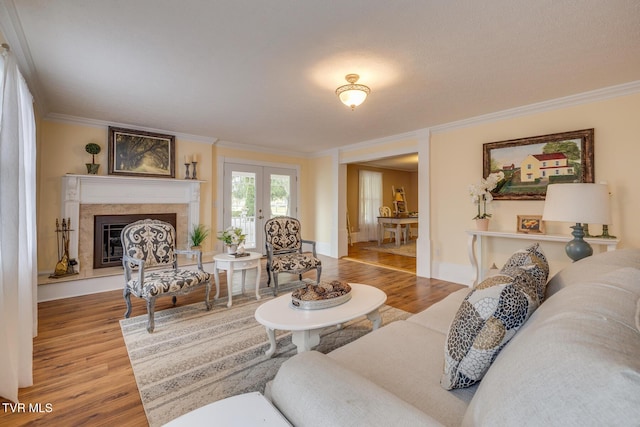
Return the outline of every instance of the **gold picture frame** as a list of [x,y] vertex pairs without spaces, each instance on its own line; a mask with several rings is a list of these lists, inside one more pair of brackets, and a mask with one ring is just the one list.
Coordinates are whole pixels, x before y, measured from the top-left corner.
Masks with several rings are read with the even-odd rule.
[[573,182],[594,183],[594,128],[580,130],[483,144],[483,176],[502,171],[505,177],[491,193],[495,200],[545,200],[547,184]]
[[544,223],[541,215],[517,215],[517,233],[534,234],[545,234]]
[[109,133],[108,174],[113,175],[121,175],[166,178],[175,178],[175,136],[129,129],[113,127],[109,127]]

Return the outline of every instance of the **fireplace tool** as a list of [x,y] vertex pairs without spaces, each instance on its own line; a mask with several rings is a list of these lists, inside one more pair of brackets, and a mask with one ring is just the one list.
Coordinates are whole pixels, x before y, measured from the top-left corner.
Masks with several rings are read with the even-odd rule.
[[72,231],[70,218],[65,219],[63,218],[61,222],[56,218],[56,229],[58,257],[59,260],[56,264],[55,269],[53,274],[48,277],[53,278],[58,278],[78,274],[74,269],[74,266],[77,265],[77,260],[69,258],[69,233]]

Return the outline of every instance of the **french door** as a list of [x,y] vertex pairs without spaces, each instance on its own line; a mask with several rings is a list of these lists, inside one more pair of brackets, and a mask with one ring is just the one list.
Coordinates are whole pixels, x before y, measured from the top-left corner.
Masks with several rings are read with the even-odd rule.
[[246,236],[245,247],[249,250],[265,254],[264,235],[264,224],[267,219],[283,215],[297,217],[297,169],[279,168],[255,165],[232,163],[224,163],[223,215],[224,227],[232,226],[241,228]]

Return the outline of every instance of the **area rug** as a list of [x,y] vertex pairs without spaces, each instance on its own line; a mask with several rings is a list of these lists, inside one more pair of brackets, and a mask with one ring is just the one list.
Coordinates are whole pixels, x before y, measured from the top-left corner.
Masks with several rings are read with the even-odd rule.
[[393,243],[385,243],[379,246],[376,244],[368,246],[363,246],[362,249],[395,254],[398,255],[412,257],[416,257],[416,241],[411,241],[406,244],[402,244],[398,247]]
[[[253,391],[264,392],[265,384],[273,378],[281,364],[296,353],[295,347],[291,342],[291,332],[277,331],[277,351],[271,359],[263,354],[269,346],[265,328],[254,319],[254,312],[258,306],[273,297],[270,290],[265,289],[259,301],[250,295],[235,297],[232,308],[226,309],[226,299],[217,301],[211,311],[207,312],[203,302],[160,311],[155,314],[155,331],[150,335],[146,330],[147,315],[143,315],[119,321],[148,422],[151,427],[160,426],[181,415],[204,405],[230,396]],[[320,343],[316,350],[326,353],[362,336],[371,331],[371,322],[364,317],[345,324],[342,329],[328,328],[322,332]],[[384,324],[409,317],[410,313],[384,305],[380,310]],[[301,286],[299,282],[292,284],[291,288]]]

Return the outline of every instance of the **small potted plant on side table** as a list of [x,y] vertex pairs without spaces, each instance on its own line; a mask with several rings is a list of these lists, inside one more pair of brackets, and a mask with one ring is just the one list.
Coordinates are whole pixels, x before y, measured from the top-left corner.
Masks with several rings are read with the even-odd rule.
[[246,236],[243,232],[241,228],[231,226],[226,229],[222,231],[218,232],[217,238],[222,241],[223,241],[227,249],[227,253],[231,254],[235,254],[238,250],[238,246],[243,244],[245,240]]

